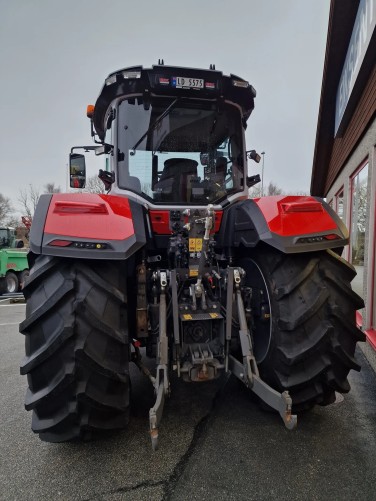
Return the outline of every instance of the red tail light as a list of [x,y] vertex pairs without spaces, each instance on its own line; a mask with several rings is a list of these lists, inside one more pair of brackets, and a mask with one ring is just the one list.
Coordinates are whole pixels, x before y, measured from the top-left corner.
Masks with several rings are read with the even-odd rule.
[[49,245],[54,246],[60,247],[64,247],[68,246],[72,244],[72,241],[64,240],[57,240],[57,239],[50,242]]

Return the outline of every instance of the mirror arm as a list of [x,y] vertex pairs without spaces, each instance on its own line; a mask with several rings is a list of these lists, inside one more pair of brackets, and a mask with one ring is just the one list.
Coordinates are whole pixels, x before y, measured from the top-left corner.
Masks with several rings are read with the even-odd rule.
[[91,128],[91,136],[93,139],[93,141],[97,144],[101,144],[104,142],[102,141],[98,141],[96,138],[96,134],[94,128],[93,121],[92,117],[90,120]]
[[104,154],[113,154],[113,145],[111,145],[107,143],[103,143],[102,146],[95,147],[95,155],[98,156]]
[[80,149],[84,149],[86,151],[95,150],[99,147],[95,146],[76,146],[71,148],[71,152],[72,154],[74,150]]

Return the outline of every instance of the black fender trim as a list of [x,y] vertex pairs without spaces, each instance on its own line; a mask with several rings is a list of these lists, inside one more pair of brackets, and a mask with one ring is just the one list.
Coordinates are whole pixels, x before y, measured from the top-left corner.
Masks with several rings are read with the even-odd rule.
[[48,211],[52,198],[52,194],[42,194],[39,198],[33,218],[29,236],[29,242],[30,250],[35,254],[42,254],[42,243],[44,231],[45,224]]

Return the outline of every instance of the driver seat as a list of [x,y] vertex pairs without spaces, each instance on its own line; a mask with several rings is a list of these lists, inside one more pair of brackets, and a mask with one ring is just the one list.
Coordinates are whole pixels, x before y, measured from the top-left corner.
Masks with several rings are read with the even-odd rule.
[[191,198],[191,193],[192,189],[191,184],[192,179],[197,178],[197,170],[198,162],[194,160],[185,158],[170,158],[165,161],[163,171],[160,179],[156,186],[163,194],[163,199],[170,201],[183,202],[189,202]]

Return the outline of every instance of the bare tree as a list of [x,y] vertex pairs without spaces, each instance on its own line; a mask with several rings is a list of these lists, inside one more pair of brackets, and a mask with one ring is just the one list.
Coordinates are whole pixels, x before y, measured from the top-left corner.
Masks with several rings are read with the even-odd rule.
[[0,224],[4,225],[5,226],[9,226],[8,221],[12,218],[14,218],[13,213],[13,208],[10,199],[0,194]]
[[261,185],[257,185],[251,188],[249,192],[251,198],[258,198],[262,196],[264,196],[283,195],[284,193],[282,189],[272,182],[270,182],[265,191],[265,189],[264,188],[264,193],[261,193]]
[[33,216],[39,199],[40,193],[39,189],[30,184],[28,188],[20,189],[18,200],[21,207],[21,210],[25,216],[32,218]]
[[44,193],[47,194],[57,193],[61,193],[61,189],[60,186],[58,186],[56,187],[54,182],[49,182],[44,185]]
[[8,220],[7,218],[5,226],[9,227],[13,227],[16,228],[20,226],[20,219],[18,218],[14,215],[10,216]]
[[283,190],[277,186],[277,185],[272,182],[270,182],[267,188],[267,196],[280,195],[284,194]]
[[250,188],[249,192],[249,196],[252,198],[257,198],[261,197],[261,186],[259,185],[257,185]]
[[93,193],[102,194],[106,193],[105,187],[103,183],[98,177],[97,175],[93,175],[87,179],[86,184],[84,191],[86,192]]

